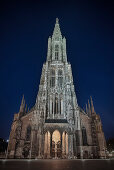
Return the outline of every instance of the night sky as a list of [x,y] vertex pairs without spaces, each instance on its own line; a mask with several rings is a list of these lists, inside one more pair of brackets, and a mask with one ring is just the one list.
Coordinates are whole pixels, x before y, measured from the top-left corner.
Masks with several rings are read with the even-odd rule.
[[70,1],[55,0],[51,1],[45,0],[29,1],[9,1],[1,0],[0,3],[0,137],[7,139],[9,138],[9,134],[14,114],[14,113],[18,113],[23,93],[27,104],[30,109],[34,105],[38,91],[42,67],[43,63],[46,61],[47,49],[47,40],[53,31],[56,17],[60,18],[59,19],[62,35],[66,37],[67,41],[67,50],[68,60],[71,64],[76,93],[79,106],[83,107],[84,109],[88,99],[92,95],[96,113],[100,114],[106,138],[114,137],[114,11],[114,1],[107,0],[107,2],[102,0],[83,0],[75,1],[69,0]]

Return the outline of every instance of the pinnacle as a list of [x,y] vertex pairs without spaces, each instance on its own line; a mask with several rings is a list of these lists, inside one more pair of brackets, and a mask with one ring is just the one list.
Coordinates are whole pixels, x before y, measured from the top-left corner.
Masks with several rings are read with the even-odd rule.
[[53,36],[56,37],[61,36],[61,32],[59,24],[59,20],[60,19],[56,18],[56,21],[53,33]]
[[56,24],[60,23],[59,22],[59,19],[57,17],[56,19]]
[[91,105],[93,105],[93,101],[91,95],[90,97],[91,101]]
[[21,104],[25,103],[24,102],[24,93],[22,99]]
[[24,93],[23,95],[21,103],[21,106],[25,106],[25,104]]

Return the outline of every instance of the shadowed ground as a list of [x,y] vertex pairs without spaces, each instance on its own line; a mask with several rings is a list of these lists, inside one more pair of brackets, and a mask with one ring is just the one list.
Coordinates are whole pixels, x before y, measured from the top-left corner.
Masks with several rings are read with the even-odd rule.
[[114,170],[114,160],[15,160],[11,159],[13,160],[0,160],[0,170]]

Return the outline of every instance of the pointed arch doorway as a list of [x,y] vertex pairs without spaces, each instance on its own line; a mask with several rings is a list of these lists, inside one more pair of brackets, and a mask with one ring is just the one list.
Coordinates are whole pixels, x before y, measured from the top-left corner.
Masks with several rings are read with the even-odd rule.
[[62,138],[61,140],[61,135],[59,131],[57,130],[55,130],[52,135],[52,157],[55,158],[61,158],[62,156],[62,149],[61,142]]

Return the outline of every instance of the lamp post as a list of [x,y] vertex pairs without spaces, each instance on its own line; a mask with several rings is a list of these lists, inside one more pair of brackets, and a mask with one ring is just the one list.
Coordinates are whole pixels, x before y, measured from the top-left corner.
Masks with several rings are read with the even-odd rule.
[[8,151],[9,139],[7,140],[8,146],[7,144],[7,149],[5,150],[6,156],[5,156],[7,160],[8,155]]

